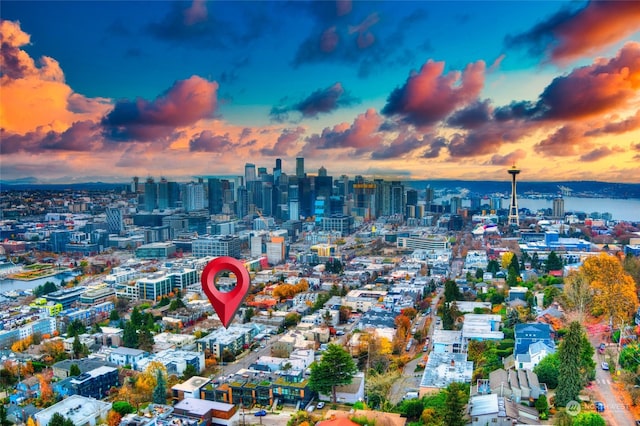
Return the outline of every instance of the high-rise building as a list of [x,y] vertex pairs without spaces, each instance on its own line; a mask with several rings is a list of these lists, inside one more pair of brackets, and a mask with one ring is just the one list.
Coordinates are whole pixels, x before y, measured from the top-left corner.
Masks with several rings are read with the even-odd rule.
[[148,177],[145,184],[144,189],[144,209],[150,212],[157,208],[157,185],[152,177]]
[[130,189],[132,193],[138,193],[140,189],[139,184],[139,177],[135,176],[134,178],[133,176],[131,187]]
[[450,200],[450,213],[453,215],[457,215],[459,210],[462,208],[462,201],[460,197],[452,197]]
[[158,184],[158,193],[157,204],[159,210],[166,210],[169,206],[169,185],[167,179],[161,176],[161,180]]
[[255,164],[250,163],[246,163],[245,166],[245,175],[244,173],[245,179],[245,185],[249,184],[247,183],[256,180],[256,169]]
[[107,229],[109,233],[118,234],[124,231],[124,209],[121,207],[107,207],[105,212],[106,212]]
[[183,205],[184,209],[188,212],[190,211],[201,210],[205,208],[205,204],[204,185],[201,183],[196,183],[192,182],[184,185],[182,195],[183,201]]
[[210,214],[218,214],[222,212],[222,208],[224,203],[223,194],[223,190],[222,181],[217,178],[208,178],[208,206]]
[[564,216],[564,199],[560,197],[553,199],[553,217],[558,218],[563,218]]
[[427,206],[428,206],[434,202],[435,196],[434,189],[429,186],[427,186],[427,187],[425,190],[425,202]]
[[236,215],[240,218],[245,217],[248,213],[248,192],[245,186],[238,186],[237,192]]
[[413,189],[409,189],[406,193],[406,204],[409,205],[414,206],[418,205],[418,193],[417,191]]
[[318,171],[318,177],[327,176],[327,172],[326,168],[323,167],[325,166],[321,166]]
[[303,157],[299,157],[297,158],[296,159],[296,177],[300,179],[304,177],[305,176],[304,165],[304,159]]
[[509,225],[512,226],[519,227],[519,215],[517,202],[516,187],[516,176],[521,172],[514,164],[511,169],[508,170],[508,172],[512,177],[512,192],[509,212],[508,221]]

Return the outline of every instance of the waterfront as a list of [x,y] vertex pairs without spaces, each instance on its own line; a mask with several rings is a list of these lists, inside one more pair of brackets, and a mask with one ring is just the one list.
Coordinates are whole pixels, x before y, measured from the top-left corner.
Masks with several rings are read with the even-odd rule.
[[11,291],[21,291],[34,289],[38,286],[50,281],[58,285],[63,281],[68,282],[73,279],[73,277],[78,274],[68,271],[64,272],[61,272],[57,274],[28,281],[11,279],[0,279],[0,294]]
[[[564,208],[565,212],[584,212],[588,214],[595,212],[602,213],[607,212],[611,214],[613,220],[622,220],[634,222],[640,222],[640,199],[592,198],[570,197],[564,197]],[[518,208],[526,208],[534,212],[541,209],[553,209],[553,200],[547,199],[518,198]],[[503,199],[502,204],[502,208],[508,208],[509,199]]]

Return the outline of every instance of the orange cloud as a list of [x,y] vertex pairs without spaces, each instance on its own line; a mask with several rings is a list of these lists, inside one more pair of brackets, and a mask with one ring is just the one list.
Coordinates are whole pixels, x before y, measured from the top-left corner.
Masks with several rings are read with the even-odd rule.
[[13,133],[24,134],[38,130],[63,132],[77,121],[94,120],[106,112],[112,105],[105,99],[89,99],[75,92],[65,83],[64,74],[57,61],[49,57],[44,56],[36,63],[21,47],[30,43],[30,36],[21,30],[19,23],[4,20],[0,24],[0,36],[1,50],[0,59],[2,95],[0,99],[0,120],[5,131]]

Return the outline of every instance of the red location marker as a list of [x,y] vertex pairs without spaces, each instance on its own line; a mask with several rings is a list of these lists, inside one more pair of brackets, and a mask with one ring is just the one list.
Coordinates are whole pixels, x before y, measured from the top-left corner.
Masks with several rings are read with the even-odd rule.
[[[202,287],[209,300],[225,328],[229,325],[244,299],[247,295],[250,287],[250,277],[248,271],[241,262],[234,258],[226,256],[222,256],[210,261],[204,268],[201,278]],[[215,285],[215,281],[216,275],[223,271],[227,271],[231,272],[236,276],[237,282],[235,287],[230,292],[222,292],[217,289]]]

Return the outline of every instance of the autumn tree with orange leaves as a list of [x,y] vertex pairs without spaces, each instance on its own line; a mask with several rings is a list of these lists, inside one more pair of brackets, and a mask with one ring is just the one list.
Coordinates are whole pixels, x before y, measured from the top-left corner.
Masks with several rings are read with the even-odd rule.
[[276,287],[273,291],[273,297],[279,300],[287,299],[291,298],[297,294],[308,290],[308,285],[307,281],[302,279],[296,284],[281,284]]
[[630,321],[639,304],[635,283],[632,277],[625,272],[619,259],[604,252],[597,256],[588,258],[580,268],[591,288],[593,293],[592,309],[596,312],[602,312],[610,319],[610,323],[617,322],[621,323]]

